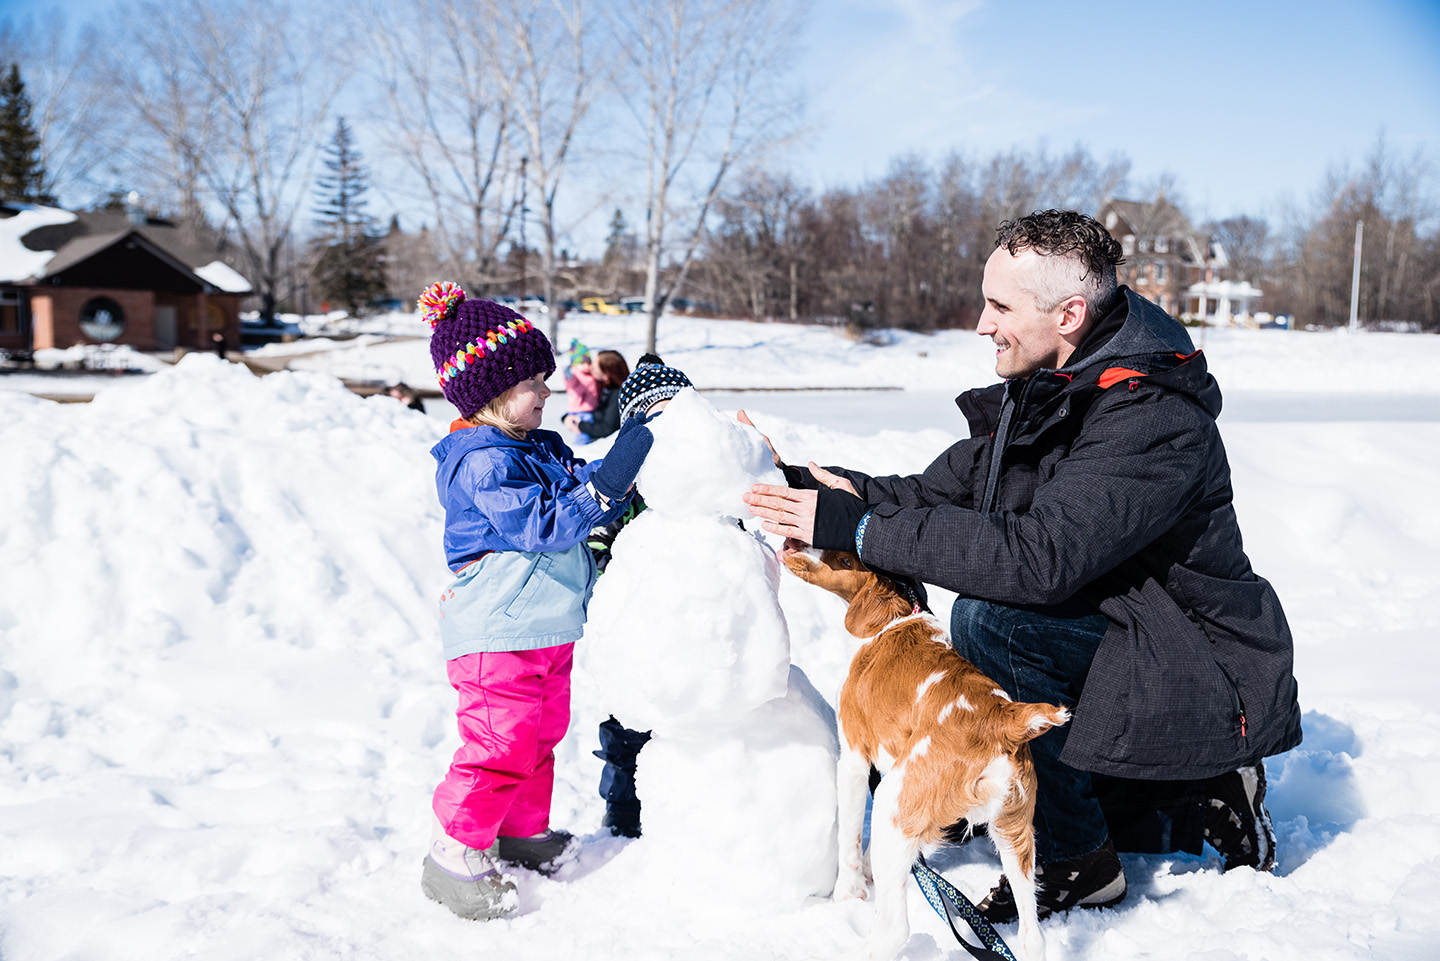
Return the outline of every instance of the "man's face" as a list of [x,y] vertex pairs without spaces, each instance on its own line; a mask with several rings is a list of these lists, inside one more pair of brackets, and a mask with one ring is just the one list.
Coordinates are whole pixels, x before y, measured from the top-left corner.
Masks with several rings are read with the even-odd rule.
[[1062,307],[1048,312],[1040,310],[1033,295],[1027,291],[1031,274],[1037,267],[1038,255],[1027,248],[1012,256],[1003,246],[993,252],[986,264],[982,286],[985,306],[977,326],[977,334],[991,337],[996,347],[996,373],[1005,379],[1025,378],[1043,368],[1057,369],[1070,354],[1072,347],[1061,335]]

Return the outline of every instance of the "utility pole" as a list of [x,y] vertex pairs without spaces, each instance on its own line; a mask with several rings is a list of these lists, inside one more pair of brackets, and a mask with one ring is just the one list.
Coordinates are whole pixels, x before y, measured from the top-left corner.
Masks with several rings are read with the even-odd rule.
[[1354,260],[1349,321],[1348,329],[1352,332],[1358,330],[1358,302],[1360,279],[1363,227],[1363,220],[1357,220],[1354,250]]

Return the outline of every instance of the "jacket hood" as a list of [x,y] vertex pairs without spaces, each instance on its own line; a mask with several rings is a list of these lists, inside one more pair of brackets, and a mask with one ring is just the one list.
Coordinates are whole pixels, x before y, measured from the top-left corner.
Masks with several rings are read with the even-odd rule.
[[1122,286],[1123,299],[1103,317],[1063,371],[1073,374],[1088,369],[1091,365],[1140,356],[1174,354],[1188,356],[1196,350],[1185,327],[1167,313],[1126,286]]
[[432,447],[431,452],[437,462],[443,462],[453,454],[461,454],[484,448],[519,447],[529,448],[533,446],[540,431],[531,431],[531,437],[523,440],[511,437],[498,429],[487,424],[467,429],[454,430]]
[[1126,286],[1121,286],[1123,298],[1097,325],[1061,372],[1077,381],[1099,379],[1103,388],[1106,376],[1142,376],[1152,383],[1190,396],[1213,417],[1218,417],[1221,409],[1221,397],[1218,385],[1209,372],[1203,353],[1196,350],[1187,330],[1179,321]]

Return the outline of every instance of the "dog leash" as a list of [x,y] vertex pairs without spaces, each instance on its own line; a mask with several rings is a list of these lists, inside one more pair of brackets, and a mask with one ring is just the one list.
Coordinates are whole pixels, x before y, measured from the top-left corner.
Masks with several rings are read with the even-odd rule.
[[[995,929],[971,901],[930,866],[922,855],[918,855],[912,869],[912,873],[926,899],[934,909],[947,923],[958,942],[978,961],[1016,961],[1014,954]],[[965,921],[982,943],[983,947],[973,945],[965,939],[955,925],[954,918],[957,914]]]

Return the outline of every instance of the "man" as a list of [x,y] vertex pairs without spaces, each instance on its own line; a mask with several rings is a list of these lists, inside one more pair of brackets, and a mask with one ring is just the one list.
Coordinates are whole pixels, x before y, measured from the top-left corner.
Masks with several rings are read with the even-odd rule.
[[[953,645],[1016,699],[1072,706],[1074,720],[1031,743],[1039,782],[1035,820],[1042,914],[1115,904],[1127,888],[1116,850],[1200,853],[1203,837],[1234,867],[1274,868],[1273,833],[1265,807],[1262,758],[1291,749],[1301,738],[1291,635],[1271,585],[1250,571],[1234,513],[1228,464],[1215,421],[1220,409],[1219,389],[1181,324],[1116,281],[1122,248],[1098,222],[1075,212],[1048,210],[1002,224],[985,269],[979,334],[993,339],[1001,384],[960,395],[973,437],[955,444],[919,475],[874,477],[842,469],[785,469],[792,488],[757,486],[746,499],[766,529],[815,547],[855,551],[868,566],[957,591],[951,619]],[[1004,876],[979,907],[994,922],[1014,919],[1013,897]]]

